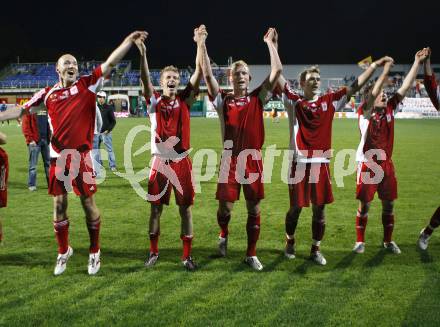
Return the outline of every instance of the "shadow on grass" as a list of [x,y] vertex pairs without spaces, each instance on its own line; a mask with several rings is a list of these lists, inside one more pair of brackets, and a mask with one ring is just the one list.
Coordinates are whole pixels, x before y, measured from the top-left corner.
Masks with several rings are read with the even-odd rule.
[[[429,248],[426,251],[418,250],[419,262],[418,262],[423,268],[425,275],[425,279],[419,291],[418,296],[416,296],[409,307],[401,326],[413,326],[417,325],[430,326],[438,326],[440,319],[440,312],[438,304],[438,299],[440,299],[440,272]],[[436,304],[433,306],[433,299],[437,299]]]

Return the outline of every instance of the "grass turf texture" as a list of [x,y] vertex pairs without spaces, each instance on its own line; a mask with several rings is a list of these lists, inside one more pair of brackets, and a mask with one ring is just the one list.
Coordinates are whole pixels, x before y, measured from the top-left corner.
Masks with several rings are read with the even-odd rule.
[[[0,129],[8,134],[7,150],[10,162],[9,198],[8,207],[0,211],[4,227],[4,243],[0,248],[0,325],[171,325],[359,325],[363,326],[436,325],[440,323],[439,299],[440,295],[440,233],[434,233],[429,249],[424,255],[416,251],[415,243],[419,232],[439,204],[440,120],[401,120],[396,122],[394,158],[399,184],[399,198],[395,204],[396,224],[394,238],[403,251],[400,256],[388,254],[381,247],[382,231],[380,202],[376,198],[372,205],[366,236],[366,253],[359,256],[350,253],[355,240],[354,224],[357,202],[354,197],[355,187],[355,174],[344,178],[345,188],[334,186],[335,203],[327,207],[327,229],[322,248],[328,262],[326,267],[317,266],[308,260],[311,235],[311,209],[303,210],[297,232],[297,259],[290,261],[283,258],[284,236],[284,217],[289,205],[287,187],[280,179],[281,159],[276,159],[272,183],[265,186],[266,198],[262,203],[262,229],[257,251],[265,269],[260,273],[254,272],[242,263],[246,245],[246,215],[244,199],[236,203],[230,226],[229,254],[227,258],[216,258],[218,228],[216,223],[215,178],[202,184],[202,194],[197,194],[193,210],[195,237],[193,254],[201,269],[193,273],[185,272],[181,263],[180,218],[172,196],[172,204],[164,209],[161,225],[160,257],[156,266],[148,271],[143,266],[148,247],[147,232],[148,204],[135,194],[128,182],[107,170],[107,179],[99,187],[96,199],[102,214],[102,267],[98,276],[87,276],[88,235],[79,198],[69,195],[70,242],[75,251],[64,274],[56,278],[52,275],[56,256],[56,246],[52,224],[52,198],[47,195],[40,161],[38,175],[38,190],[32,193],[27,190],[27,151],[21,131],[14,122]],[[219,121],[199,118],[192,120],[191,145],[196,149],[211,148],[220,153]],[[355,120],[334,120],[333,145],[334,150],[357,147],[359,135]],[[128,131],[134,126],[146,123],[144,119],[119,119],[113,137],[118,166],[123,172],[123,145]],[[288,142],[288,126],[285,120],[278,125],[266,120],[266,145],[277,144],[278,149],[286,149]],[[146,153],[133,158],[135,172],[145,167],[150,155]],[[135,139],[132,154],[150,137],[144,132]]]

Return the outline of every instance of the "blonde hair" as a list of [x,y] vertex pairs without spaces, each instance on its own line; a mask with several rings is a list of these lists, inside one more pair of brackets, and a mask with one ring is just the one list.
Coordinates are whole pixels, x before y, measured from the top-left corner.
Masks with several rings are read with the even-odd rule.
[[245,61],[241,60],[240,60],[233,62],[230,66],[230,70],[231,76],[239,66],[243,66],[244,67],[249,71],[249,69],[248,65]]
[[160,79],[162,79],[164,73],[168,71],[170,71],[178,74],[180,79],[180,74],[178,68],[172,65],[170,65],[165,67],[161,70],[160,75]]
[[307,74],[316,73],[320,74],[320,70],[318,66],[317,65],[313,65],[313,66],[308,67],[303,71],[301,72],[299,77],[300,81],[301,82],[305,82]]

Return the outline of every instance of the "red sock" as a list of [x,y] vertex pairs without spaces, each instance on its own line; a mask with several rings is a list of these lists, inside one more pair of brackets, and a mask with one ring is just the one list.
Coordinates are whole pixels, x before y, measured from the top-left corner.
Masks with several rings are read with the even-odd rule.
[[191,256],[192,244],[193,236],[191,235],[181,235],[181,239],[183,244],[183,254],[182,259],[185,259]]
[[248,239],[247,256],[256,256],[256,244],[259,238],[260,230],[260,216],[259,214],[255,216],[253,215],[248,214],[247,224],[246,227],[247,235]]
[[365,232],[367,224],[368,218],[368,214],[361,215],[361,214],[358,210],[356,218],[356,226],[357,238],[357,242],[365,242]]
[[159,237],[160,233],[159,232],[157,233],[151,233],[149,234],[150,240],[150,253],[154,253],[154,254],[158,255],[159,251],[158,249],[158,245]]
[[53,221],[54,230],[56,238],[58,245],[58,252],[59,254],[63,254],[67,252],[69,244],[68,239],[69,220],[67,217],[65,220],[59,221]]
[[391,242],[392,238],[392,235],[394,227],[394,215],[392,214],[382,214],[382,222],[384,230],[384,237],[383,241],[386,243],[387,243]]
[[87,221],[87,226],[89,234],[90,241],[90,245],[89,252],[92,253],[96,253],[100,250],[99,241],[100,225],[101,221],[99,216],[96,220],[92,221]]
[[428,226],[424,229],[424,233],[427,235],[431,235],[433,233],[434,229],[440,226],[440,207],[438,207],[436,211],[434,213],[432,217]]
[[228,225],[231,218],[231,215],[221,216],[219,212],[217,212],[217,220],[218,224],[220,227],[221,228],[220,237],[224,238],[228,236],[229,232],[228,229]]

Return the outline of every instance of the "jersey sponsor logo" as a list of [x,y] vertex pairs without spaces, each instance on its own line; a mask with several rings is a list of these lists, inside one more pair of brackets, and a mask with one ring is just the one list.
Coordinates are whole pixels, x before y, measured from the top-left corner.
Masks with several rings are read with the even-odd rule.
[[68,98],[69,96],[69,92],[70,91],[67,90],[63,91],[63,92],[60,97],[60,100],[63,100]]
[[70,88],[70,94],[73,95],[78,94],[78,88],[76,85]]

